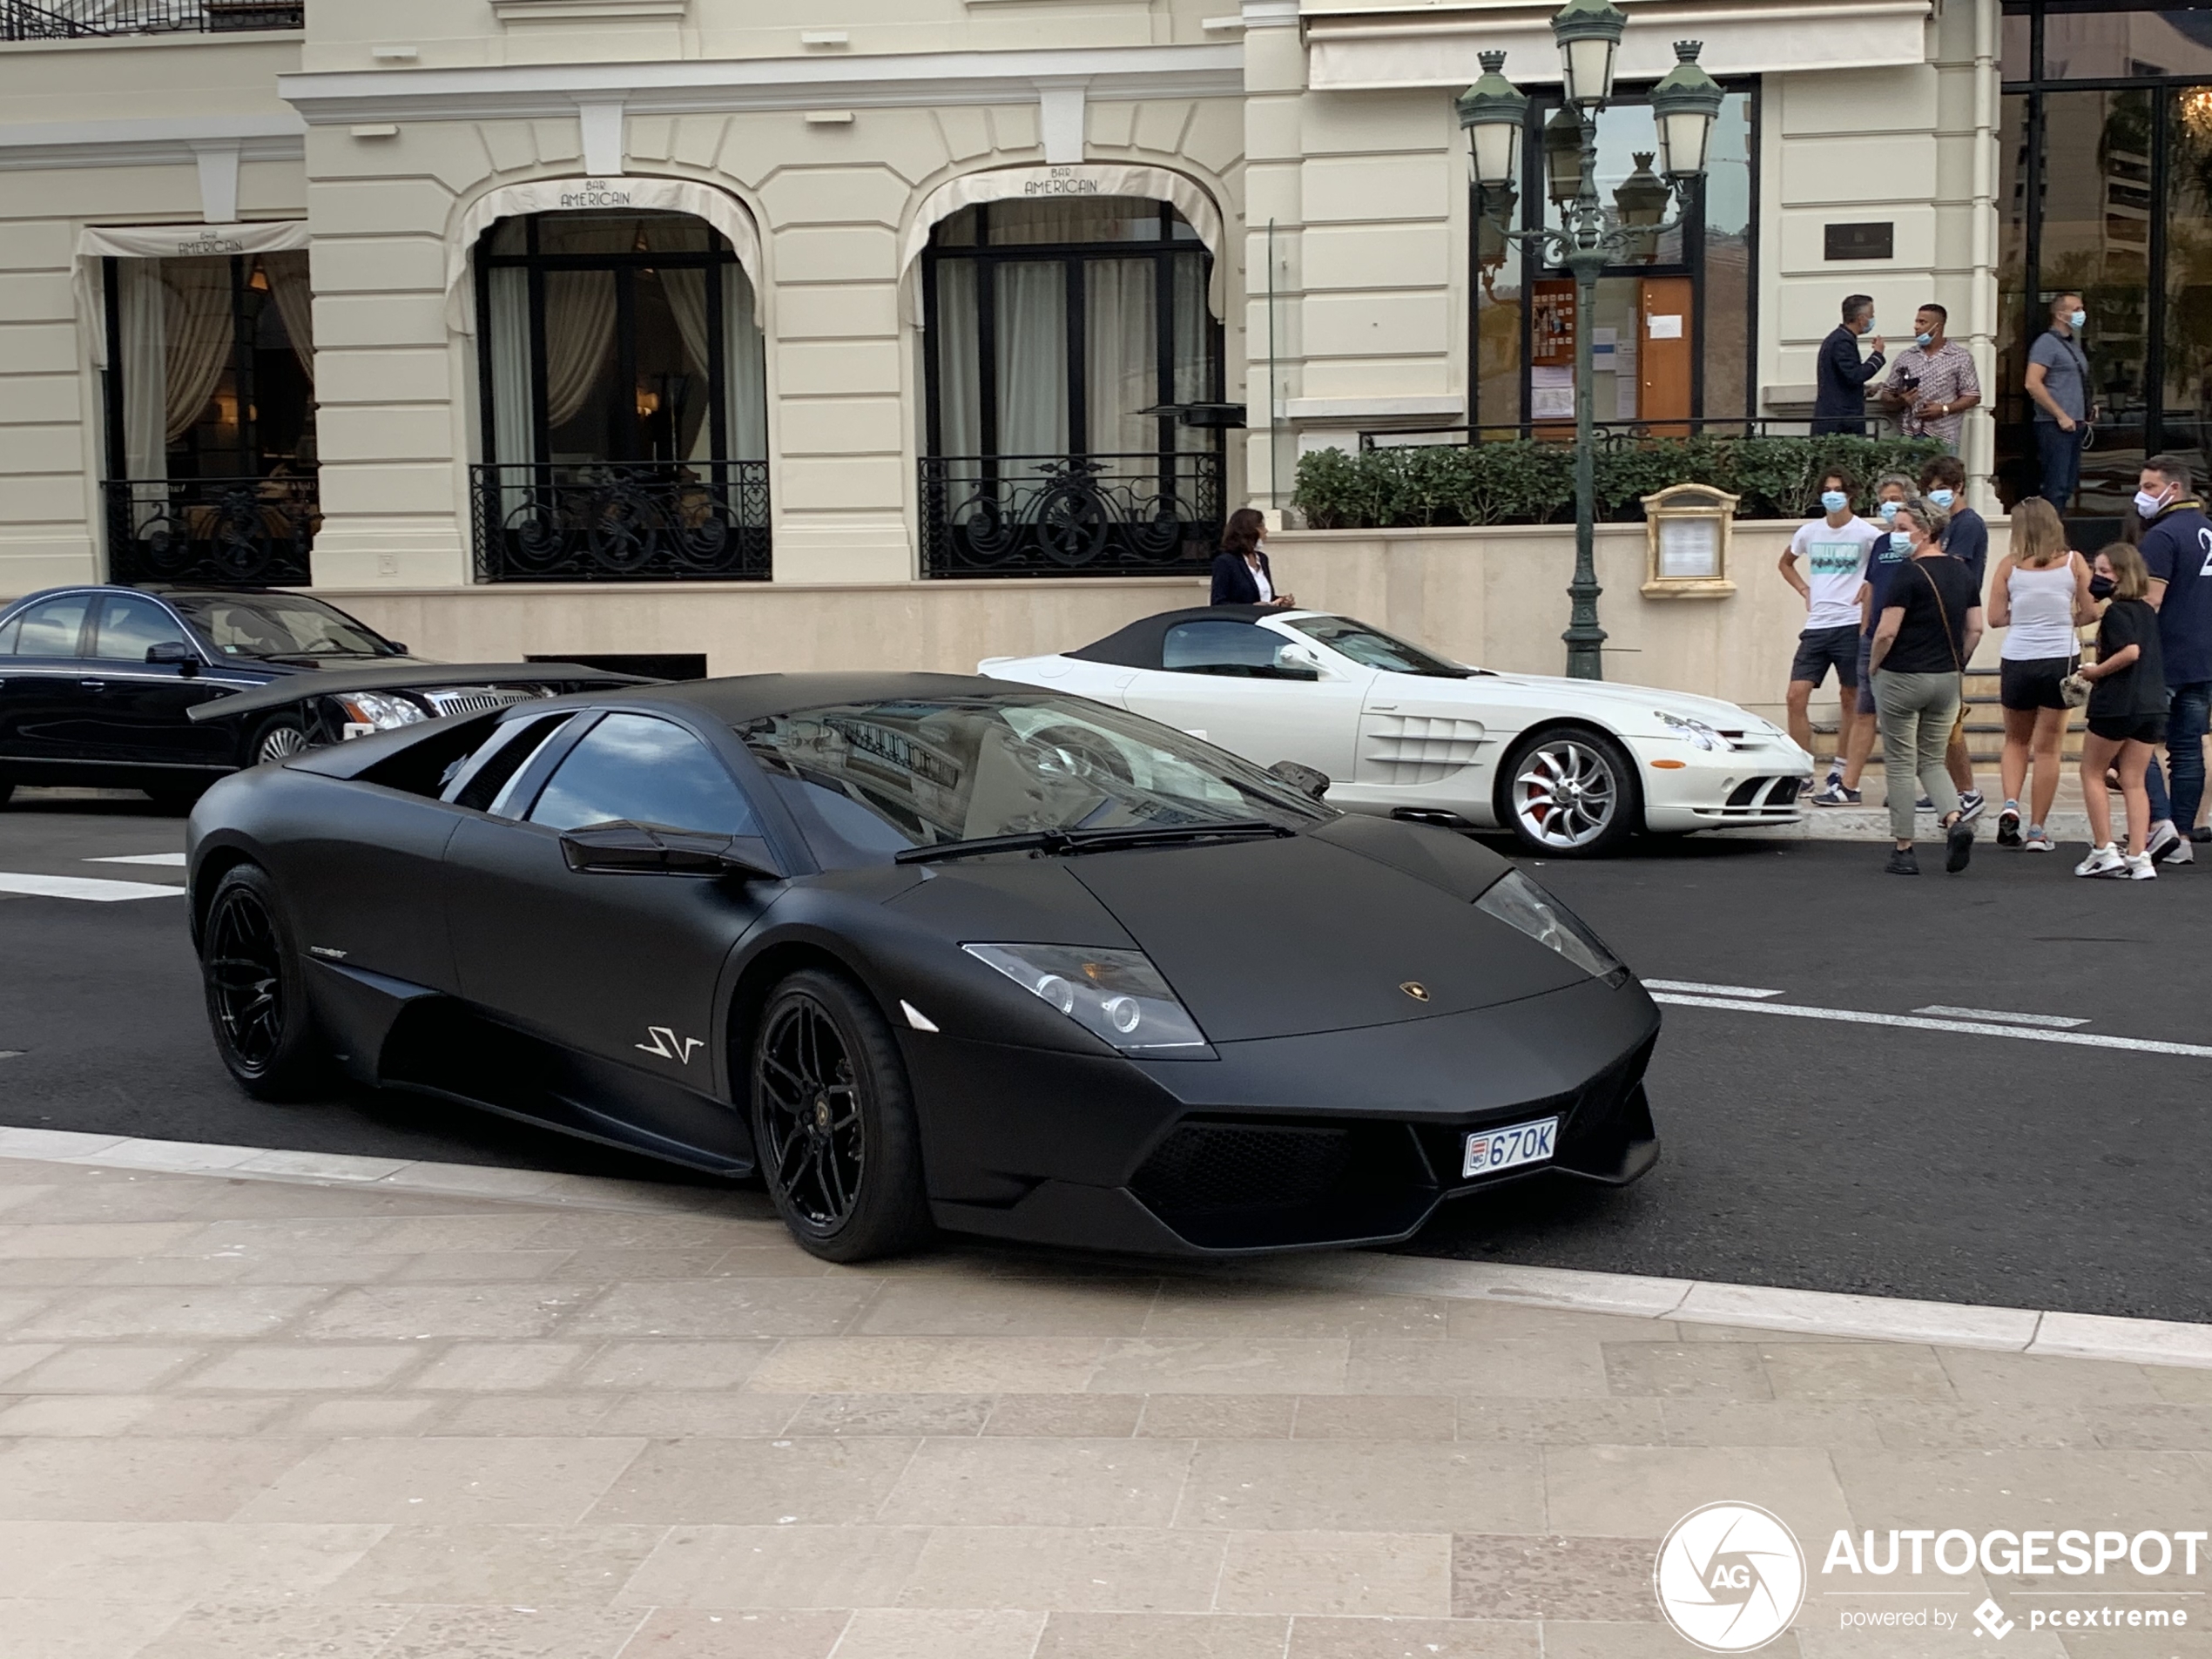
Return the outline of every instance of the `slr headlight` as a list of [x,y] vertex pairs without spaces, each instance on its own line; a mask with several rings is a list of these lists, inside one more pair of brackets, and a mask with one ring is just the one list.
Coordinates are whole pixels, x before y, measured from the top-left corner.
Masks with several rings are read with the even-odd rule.
[[1656,717],[1669,730],[1670,735],[1707,752],[1726,752],[1729,747],[1728,740],[1716,730],[1702,722],[1662,711],[1656,711]]
[[1037,944],[967,944],[964,951],[1009,978],[1116,1049],[1133,1055],[1204,1049],[1207,1039],[1156,968],[1142,952]]
[[1505,875],[1476,902],[1479,909],[1554,950],[1595,978],[1606,978],[1624,971],[1622,964],[1597,936],[1548,894],[1517,870]]
[[424,721],[428,717],[421,707],[410,700],[393,694],[366,691],[344,694],[334,698],[346,716],[345,737],[349,738],[366,735],[375,732],[393,730]]

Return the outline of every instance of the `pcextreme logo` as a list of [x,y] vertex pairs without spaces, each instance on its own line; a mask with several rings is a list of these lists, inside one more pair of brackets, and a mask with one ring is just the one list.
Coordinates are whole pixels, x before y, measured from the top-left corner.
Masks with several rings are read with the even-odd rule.
[[1661,1545],[1654,1568],[1655,1591],[1666,1621],[1686,1640],[1709,1653],[1747,1653],[1768,1644],[1789,1627],[1802,1606],[1806,1587],[1806,1560],[1792,1532],[1777,1516],[1753,1505],[1720,1501],[1693,1511],[1676,1524]]

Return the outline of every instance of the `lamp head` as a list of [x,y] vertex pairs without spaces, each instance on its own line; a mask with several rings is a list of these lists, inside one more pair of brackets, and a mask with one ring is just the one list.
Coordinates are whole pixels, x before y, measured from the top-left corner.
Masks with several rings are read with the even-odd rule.
[[1577,199],[1581,191],[1585,134],[1582,116],[1572,105],[1563,105],[1545,125],[1542,135],[1548,196],[1554,204],[1562,206]]
[[1561,57],[1566,99],[1583,110],[1602,107],[1611,97],[1615,57],[1628,22],[1627,15],[1611,0],[1568,0],[1552,19],[1551,27]]
[[1725,101],[1724,90],[1697,62],[1703,42],[1683,41],[1676,43],[1678,63],[1655,87],[1649,101],[1660,143],[1661,172],[1677,184],[1703,179],[1707,170],[1710,132]]
[[1457,100],[1459,120],[1469,133],[1471,171],[1475,185],[1487,191],[1511,187],[1518,183],[1521,150],[1530,101],[1501,74],[1507,54],[1493,51],[1480,54],[1485,74]]

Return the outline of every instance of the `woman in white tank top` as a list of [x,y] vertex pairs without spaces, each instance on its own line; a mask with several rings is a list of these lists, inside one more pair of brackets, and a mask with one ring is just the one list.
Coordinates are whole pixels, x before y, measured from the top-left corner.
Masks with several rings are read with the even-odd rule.
[[[2005,728],[2001,767],[2004,802],[1996,826],[1999,845],[2041,851],[2053,850],[2043,826],[2056,796],[2068,712],[2059,684],[2079,664],[2077,627],[2096,619],[2096,608],[2089,592],[2089,568],[2080,555],[2068,549],[2065,527],[2054,506],[2040,497],[2029,497],[2013,509],[2011,549],[1991,584],[1988,620],[1993,627],[2008,630],[2001,648],[2001,695]],[[2034,766],[2032,808],[2023,838],[2020,798],[2029,774],[2031,757]]]

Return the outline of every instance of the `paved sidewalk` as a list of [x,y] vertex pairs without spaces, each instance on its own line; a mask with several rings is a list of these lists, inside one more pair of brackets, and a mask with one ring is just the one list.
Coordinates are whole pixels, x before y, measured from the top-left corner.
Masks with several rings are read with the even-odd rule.
[[[1977,1654],[1970,1610],[1993,1592],[2019,1622],[2003,1653],[2141,1659],[2205,1652],[2205,1577],[2097,1581],[2117,1605],[2198,1608],[2186,1630],[2034,1631],[2026,1619],[2082,1581],[1900,1575],[1831,1595],[1817,1569],[1838,1528],[2202,1528],[2212,1514],[2212,1372],[1569,1311],[1449,1293],[1480,1267],[1354,1256],[1184,1275],[1112,1262],[967,1248],[859,1271],[828,1269],[794,1250],[754,1199],[614,1195],[627,1209],[398,1190],[0,1160],[0,1654],[10,1659],[1599,1659],[1694,1651],[1660,1622],[1650,1584],[1656,1541],[1689,1509],[1724,1499],[1764,1505],[1796,1529],[1815,1577],[1784,1656]],[[1844,1629],[1844,1614],[1922,1605],[1966,1616],[1950,1632]]]

